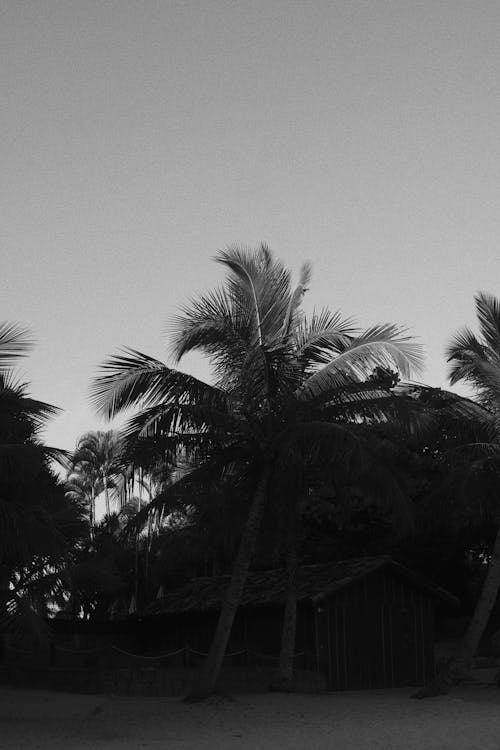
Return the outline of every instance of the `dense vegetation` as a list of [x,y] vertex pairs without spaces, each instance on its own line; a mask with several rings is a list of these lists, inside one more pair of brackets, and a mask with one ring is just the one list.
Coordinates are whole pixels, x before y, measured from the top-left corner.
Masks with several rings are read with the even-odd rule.
[[[500,302],[482,293],[476,299],[480,336],[466,329],[456,334],[447,351],[451,383],[467,382],[475,395],[470,399],[412,382],[422,365],[421,348],[396,324],[376,324],[364,332],[340,314],[325,309],[306,317],[301,306],[312,272],[306,263],[293,287],[289,270],[263,245],[256,252],[232,248],[216,256],[226,274],[223,286],[186,306],[173,323],[170,342],[177,361],[193,350],[205,354],[212,364],[213,380],[209,384],[129,348],[105,361],[91,387],[96,410],[109,418],[132,407],[134,411],[123,430],[83,434],[71,455],[44,446],[39,432],[57,409],[29,397],[28,387],[17,380],[13,369],[31,345],[28,334],[10,323],[0,326],[0,628],[44,630],[47,617],[118,618],[146,609],[159,594],[196,575],[232,574],[207,664],[192,695],[201,697],[214,689],[233,620],[249,568],[287,567],[289,583],[276,688],[293,688],[292,658],[295,633],[295,574],[299,564],[386,553],[433,578],[461,598],[464,614],[473,614],[460,657],[436,687],[442,692],[466,669],[488,624],[495,628],[498,618],[494,609],[500,576],[500,537],[498,524],[500,364]],[[55,461],[65,469],[65,482],[57,478]],[[96,500],[104,504],[104,518],[96,516]]]

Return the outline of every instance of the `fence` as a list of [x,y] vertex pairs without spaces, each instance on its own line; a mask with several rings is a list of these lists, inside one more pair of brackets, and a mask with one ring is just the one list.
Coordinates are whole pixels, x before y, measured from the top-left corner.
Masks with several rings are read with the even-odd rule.
[[[187,690],[207,654],[186,646],[160,654],[137,654],[111,643],[107,643],[92,649],[75,649],[53,644],[45,651],[22,649],[10,644],[5,650],[5,679],[14,686],[88,693],[110,693],[124,695],[183,695]],[[268,690],[279,657],[247,649],[225,654],[220,683],[221,687],[232,692],[259,692]],[[294,655],[294,663],[297,681],[297,690],[305,692],[323,692],[325,688],[324,676],[313,669],[304,669],[305,664],[311,663],[312,655],[301,652]]]
[[[144,666],[155,665],[159,667],[180,666],[198,666],[208,654],[192,648],[187,644],[171,651],[158,654],[142,653],[138,654],[109,642],[87,649],[66,647],[52,642],[44,648],[27,649],[11,644],[5,644],[4,657],[6,663],[13,662],[40,667],[64,667],[131,666],[135,665]],[[278,664],[279,655],[266,654],[245,648],[234,652],[226,653],[224,657],[224,663],[235,665]],[[294,664],[298,667],[312,666],[314,656],[310,653],[302,651],[294,655]]]

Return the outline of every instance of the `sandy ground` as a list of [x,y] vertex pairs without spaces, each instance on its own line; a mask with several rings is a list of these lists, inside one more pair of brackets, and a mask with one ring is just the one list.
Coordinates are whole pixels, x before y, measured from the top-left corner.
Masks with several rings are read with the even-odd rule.
[[500,690],[493,688],[459,688],[450,696],[421,701],[409,700],[409,690],[388,690],[338,693],[323,695],[239,695],[233,702],[217,698],[201,704],[187,705],[174,698],[147,698],[77,695],[0,688],[0,749],[7,750],[47,749],[54,750],[76,750],[92,748],[99,750],[134,750],[141,748],[168,750],[196,750],[263,750],[281,748],[289,750],[364,750],[378,748],[382,750],[500,750]]

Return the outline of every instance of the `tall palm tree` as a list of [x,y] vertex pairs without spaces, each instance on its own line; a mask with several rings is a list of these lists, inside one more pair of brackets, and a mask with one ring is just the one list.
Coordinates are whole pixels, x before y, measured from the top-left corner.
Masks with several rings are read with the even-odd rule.
[[[447,361],[451,364],[449,376],[450,384],[464,383],[474,390],[476,403],[482,408],[476,409],[473,422],[468,425],[472,437],[450,453],[458,458],[460,476],[470,483],[474,482],[478,491],[477,481],[494,478],[496,486],[500,478],[500,300],[487,293],[479,293],[474,297],[479,328],[479,337],[467,328],[460,329],[452,339],[447,349]],[[454,684],[462,679],[469,673],[472,661],[488,623],[500,586],[500,524],[497,532],[482,589],[472,617],[462,641],[460,650],[439,675],[435,683],[418,692],[415,697],[426,697],[448,692]],[[497,498],[495,497],[497,524],[500,511]]]
[[234,247],[219,253],[216,259],[227,271],[225,286],[185,306],[173,325],[173,353],[177,362],[188,352],[198,350],[210,357],[216,384],[208,384],[132,349],[107,360],[93,386],[93,400],[99,412],[110,417],[131,406],[139,406],[140,412],[127,423],[127,439],[151,440],[172,459],[181,451],[197,460],[195,465],[151,504],[153,509],[210,476],[243,475],[249,488],[248,513],[215,634],[200,680],[191,697],[204,697],[214,690],[255,547],[266,502],[273,484],[289,462],[294,449],[312,451],[330,460],[342,460],[359,448],[353,428],[365,414],[373,417],[382,413],[387,390],[366,379],[376,366],[396,369],[406,378],[421,365],[421,348],[395,325],[377,325],[363,332],[357,331],[352,322],[326,310],[306,318],[301,309],[301,301],[310,281],[310,265],[303,265],[297,286],[292,287],[290,272],[263,245],[255,252]]
[[79,481],[87,486],[89,490],[90,514],[95,524],[95,501],[100,492],[104,493],[106,515],[109,516],[111,512],[110,501],[110,491],[115,485],[118,478],[122,471],[121,458],[121,447],[118,433],[112,429],[107,431],[91,431],[86,433],[79,438],[75,451],[72,457],[69,478],[71,482]]

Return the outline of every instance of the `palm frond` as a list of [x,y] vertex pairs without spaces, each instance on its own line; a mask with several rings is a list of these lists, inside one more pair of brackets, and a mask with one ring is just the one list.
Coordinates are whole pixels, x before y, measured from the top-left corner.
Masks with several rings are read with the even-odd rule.
[[350,395],[348,399],[342,398],[335,402],[331,402],[322,406],[322,416],[327,420],[384,427],[392,433],[396,432],[403,437],[422,435],[434,426],[435,420],[434,415],[431,410],[417,403],[412,399],[402,396],[396,397],[393,392],[363,391],[355,395]]
[[31,554],[32,550],[26,529],[26,509],[22,503],[13,501],[8,497],[2,496],[3,492],[0,496],[0,527],[2,530],[2,548],[0,552],[0,566],[3,560],[14,559],[28,559]]
[[216,484],[224,477],[229,467],[240,461],[247,462],[249,457],[242,452],[238,444],[228,446],[215,452],[213,456],[209,457],[200,463],[186,469],[177,480],[164,486],[151,501],[148,505],[141,510],[127,525],[127,534],[134,534],[138,532],[149,518],[184,509],[193,501],[195,496],[199,494],[205,483]]
[[48,467],[51,461],[58,461],[65,452],[61,450],[45,446],[35,440],[19,443],[0,443],[0,476],[2,481],[14,481],[21,486],[33,480],[43,469]]
[[[22,596],[11,590],[10,589],[7,601],[3,603],[4,607],[0,609],[0,632],[5,631],[10,633],[15,637],[26,635],[33,636],[40,642],[50,641],[53,636],[52,630],[44,617],[39,614],[34,607],[33,603],[28,597]],[[49,593],[45,591],[39,591],[39,597],[42,598]]]
[[276,438],[277,447],[276,452],[280,463],[288,461],[288,452],[292,449],[302,452],[304,465],[311,464],[321,465],[326,469],[340,462],[360,461],[361,449],[364,438],[361,432],[352,425],[310,419],[312,420],[300,422],[295,429],[288,430]]
[[210,431],[221,436],[242,429],[244,423],[235,412],[224,411],[204,404],[166,404],[162,403],[143,410],[128,421],[123,429],[124,439],[139,438],[157,434],[170,435],[178,433],[206,432]]
[[44,447],[33,443],[14,444],[0,443],[0,475],[5,482],[6,477],[10,479],[16,477],[18,483],[24,483],[33,479],[47,463],[48,456]]
[[400,383],[394,390],[398,399],[402,398],[406,401],[415,401],[418,410],[422,408],[424,416],[424,429],[420,431],[420,436],[424,439],[427,430],[431,443],[436,437],[436,430],[441,436],[440,440],[443,451],[446,444],[468,443],[472,441],[495,441],[497,433],[497,416],[478,402],[460,395],[453,392],[416,383]]
[[305,319],[300,326],[296,328],[295,338],[296,356],[304,362],[305,366],[309,367],[318,364],[325,364],[331,361],[332,355],[337,354],[344,350],[349,344],[356,332],[352,320],[342,318],[340,312],[331,313],[326,307],[318,313],[314,312],[310,320]]
[[480,292],[475,296],[476,310],[481,334],[487,346],[500,358],[500,300],[492,295],[484,292]]
[[49,419],[59,413],[60,409],[54,406],[28,397],[25,384],[2,381],[0,375],[0,434],[6,431],[9,423],[16,424],[18,429],[22,422],[30,435],[42,428]]
[[498,413],[500,402],[500,359],[498,362],[492,361],[478,361],[474,363],[475,367],[475,376],[474,385],[477,392],[477,396],[479,401],[486,406],[494,410]]
[[477,338],[471,330],[465,327],[457,332],[446,349],[446,360],[450,363],[449,378],[451,384],[453,385],[461,381],[477,384],[477,364],[481,362],[487,361],[487,349]]
[[26,356],[34,344],[29,331],[12,322],[4,322],[0,324],[0,372],[10,368],[21,357]]
[[103,476],[110,477],[122,471],[122,447],[119,434],[115,429],[106,431],[91,431],[83,434],[78,440],[75,450],[72,455],[71,462],[72,470],[83,467],[88,471],[94,471]]
[[446,453],[446,460],[451,463],[461,466],[466,462],[472,467],[473,464],[482,463],[492,460],[496,463],[499,463],[500,455],[500,444],[492,442],[478,442],[466,443],[450,448]]
[[167,475],[174,473],[185,464],[186,456],[201,461],[206,460],[207,456],[211,455],[213,451],[221,448],[226,442],[218,436],[211,437],[206,431],[175,434],[165,434],[161,432],[137,438],[132,434],[129,439],[124,436],[130,456],[136,467],[148,472],[154,477],[161,475],[161,484]]
[[374,326],[348,344],[345,349],[326,365],[308,378],[296,395],[301,400],[309,400],[321,397],[328,393],[352,384],[354,380],[363,381],[372,372],[375,367],[394,368],[405,378],[409,378],[422,367],[423,360],[421,346],[413,341],[411,337],[404,336],[405,330],[388,324]]
[[300,306],[304,295],[308,288],[312,273],[312,267],[310,263],[306,261],[301,268],[298,282],[290,298],[290,300],[283,324],[282,329],[282,338],[286,339],[291,333],[295,332],[300,324],[301,316],[299,312]]
[[235,247],[222,251],[216,256],[216,260],[226,266],[231,272],[226,282],[229,295],[235,308],[247,319],[252,322],[255,340],[251,343],[264,346],[274,343],[282,335],[283,325],[290,302],[290,272],[278,261],[274,260],[268,247],[263,245],[255,252]]
[[[238,301],[240,309],[246,313],[250,313],[254,321],[258,344],[262,345],[264,341],[262,327],[262,321],[265,311],[262,306],[262,286],[263,274],[259,274],[255,256],[248,252],[236,247],[232,247],[219,253],[216,257],[217,262],[224,264],[236,276],[237,284],[229,280],[228,287],[233,299]],[[262,263],[270,264],[268,255],[266,258],[262,257]],[[242,291],[246,293],[242,298]]]
[[102,365],[101,370],[103,374],[94,379],[91,389],[91,400],[98,413],[109,418],[130,407],[139,405],[146,407],[164,401],[170,400],[181,403],[202,402],[218,404],[225,399],[222,391],[180,371],[171,369],[161,362],[135,350],[126,348],[123,355],[113,356]]
[[447,360],[450,364],[449,376],[450,382],[454,384],[460,381],[467,383],[474,388],[481,403],[498,411],[498,405],[500,401],[500,301],[488,293],[480,293],[475,296],[476,308],[480,331],[482,338],[478,339],[468,328],[461,329],[453,337],[446,351]]
[[198,349],[214,359],[216,364],[223,362],[241,361],[253,333],[251,323],[241,310],[236,309],[225,290],[220,289],[200,297],[181,309],[181,314],[175,317],[170,330],[173,339],[172,352],[174,357],[177,362],[187,353]]

